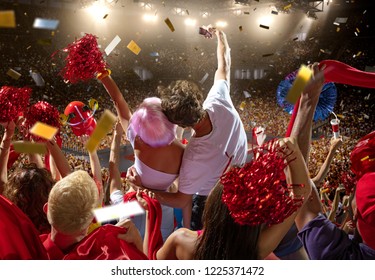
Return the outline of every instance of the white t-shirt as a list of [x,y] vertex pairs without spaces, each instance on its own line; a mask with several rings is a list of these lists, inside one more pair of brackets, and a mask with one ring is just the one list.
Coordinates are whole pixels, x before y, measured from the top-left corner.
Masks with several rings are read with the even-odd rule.
[[234,107],[229,94],[229,83],[225,80],[216,80],[203,104],[203,108],[208,112],[212,125],[212,129],[211,133],[202,137],[192,137],[189,142],[185,150],[180,171],[179,182],[179,191],[186,194],[191,194],[208,195],[224,171],[231,159],[230,165],[235,165],[240,166],[245,163],[247,155],[247,137],[241,120],[238,113]]

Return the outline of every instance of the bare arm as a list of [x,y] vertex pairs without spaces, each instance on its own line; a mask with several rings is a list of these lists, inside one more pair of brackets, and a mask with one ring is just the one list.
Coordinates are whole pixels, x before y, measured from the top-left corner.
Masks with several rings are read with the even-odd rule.
[[[95,181],[98,189],[98,195],[99,193],[98,200],[98,205],[102,206],[104,195],[103,186],[101,168],[100,162],[99,158],[97,154],[97,150],[95,149],[94,151],[90,152],[88,152],[89,156],[91,172],[92,172],[94,181]],[[87,135],[83,135],[79,137],[80,141],[83,143],[84,147],[89,138]]]
[[[151,190],[155,195],[156,199],[162,204],[174,208],[181,208],[183,213],[183,221],[184,227],[190,228],[191,217],[192,199],[192,195],[183,193],[179,191],[175,192],[170,192]],[[129,167],[127,174],[127,180],[136,186],[143,188],[142,183],[140,177],[134,167]]]
[[192,195],[183,193],[179,191],[175,192],[177,193],[172,193],[160,191],[154,191],[156,198],[161,204],[166,205],[170,207],[177,208],[181,208],[183,212],[184,226],[190,228],[191,211],[192,199]]
[[338,138],[336,139],[332,139],[331,142],[330,149],[327,157],[325,161],[319,171],[317,175],[312,179],[314,183],[314,184],[319,186],[320,184],[325,178],[329,170],[330,165],[335,155],[336,150],[342,145],[342,138]]
[[[37,154],[28,154],[28,156],[30,163],[35,163],[38,168],[44,168],[45,166],[42,159],[41,155]],[[50,162],[51,168],[52,170],[52,163],[50,158]],[[52,171],[51,172],[52,174]]]
[[[289,138],[285,138],[284,141],[287,146],[289,151],[293,151],[286,160],[289,161],[287,169],[290,174],[287,178],[287,183],[293,185],[293,192],[295,196],[300,197],[306,202],[311,191],[311,186],[309,180],[307,168],[302,155],[298,148],[298,146],[295,139]],[[260,259],[264,259],[267,256],[274,250],[291,227],[298,212],[302,208],[300,208],[288,217],[281,223],[269,227],[265,227],[261,232],[258,243],[259,253]],[[284,145],[282,141],[280,145]],[[296,159],[291,161],[294,157]],[[299,186],[303,184],[303,187]]]
[[215,80],[222,79],[226,80],[230,83],[230,70],[231,64],[230,47],[229,47],[226,35],[223,31],[219,30],[214,30],[217,37],[217,55],[218,67],[215,73]]
[[341,184],[340,186],[336,188],[335,193],[335,195],[332,204],[331,210],[329,215],[328,218],[331,222],[334,222],[336,216],[336,212],[338,207],[338,205],[340,201],[340,193],[345,192],[345,186],[344,188]]
[[[320,198],[321,208],[321,212],[324,214],[328,213],[328,209],[329,210],[326,204],[330,202],[330,200],[325,189],[321,188],[319,190]],[[327,189],[328,191],[330,190],[328,189]]]
[[159,260],[178,260],[176,253],[177,249],[177,237],[179,233],[180,229],[179,230],[172,232],[172,234],[168,236],[168,238],[167,239],[163,245],[158,251],[156,255],[156,259]]
[[71,173],[72,171],[69,164],[67,159],[55,141],[56,140],[51,140],[46,142],[47,147],[52,157],[61,176],[63,178]]
[[317,63],[312,66],[314,74],[309,83],[305,88],[301,96],[299,110],[291,133],[291,137],[296,138],[301,152],[305,161],[308,167],[308,164],[310,145],[312,130],[312,126],[313,118],[315,111],[324,82],[324,72],[323,74],[324,66],[320,70]]
[[198,236],[197,232],[184,228],[180,228],[172,233],[167,239],[163,245],[156,254],[156,258],[159,260],[189,260],[193,259]]
[[4,190],[4,186],[7,181],[7,177],[8,175],[7,171],[7,167],[9,155],[9,151],[12,138],[14,133],[15,128],[15,124],[12,120],[6,124],[3,124],[5,130],[4,133],[1,144],[0,145],[0,174],[1,172],[0,179],[0,194],[2,194]]
[[[145,230],[143,244],[143,251],[149,258],[151,257],[153,257],[148,255],[149,247],[149,232],[150,228],[149,223],[149,209],[147,201],[142,197],[140,188],[139,190],[138,188],[136,196],[137,200],[142,207],[144,208],[145,212]],[[154,198],[154,193],[146,190],[143,190],[143,192],[147,195],[152,198]]]
[[[49,157],[50,170],[52,177],[56,182],[60,180],[62,177],[53,158],[50,154]],[[40,157],[40,155],[35,154],[30,155],[28,156],[33,156],[35,155],[37,158],[35,159],[36,161],[38,157],[39,159]],[[44,168],[44,165],[42,161],[43,166]]]
[[321,211],[322,213],[322,205],[319,196],[319,194],[315,186],[314,186],[312,180],[311,183],[313,186],[310,198],[306,202],[302,207],[300,211],[297,215],[295,221],[297,227],[299,231],[309,222],[318,216]]
[[122,94],[114,80],[108,75],[100,80],[113,101],[122,125],[124,131],[127,131],[128,126],[130,118],[131,118],[132,114],[129,108],[128,104],[125,100]]
[[98,155],[97,156],[96,148],[93,152],[89,152],[90,165],[93,176],[98,188],[98,195],[99,193],[98,200],[98,204],[101,205],[102,205],[104,196],[103,185],[103,183],[101,171],[101,167]]
[[120,122],[117,122],[115,126],[112,143],[111,144],[111,149],[109,163],[109,178],[110,194],[115,191],[117,190],[121,190],[121,177],[119,169],[119,164],[120,160],[119,156],[120,152],[120,148],[121,138],[123,133],[123,129]]
[[115,225],[119,227],[127,228],[127,232],[124,234],[120,234],[119,233],[118,238],[123,240],[129,243],[133,243],[139,251],[143,252],[143,248],[142,239],[140,234],[138,230],[134,224],[130,219],[126,219],[126,220],[120,222]]

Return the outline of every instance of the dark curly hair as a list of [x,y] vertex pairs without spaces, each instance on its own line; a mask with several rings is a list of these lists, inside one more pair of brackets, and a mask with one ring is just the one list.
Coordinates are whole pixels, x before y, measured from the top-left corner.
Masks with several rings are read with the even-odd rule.
[[219,181],[209,195],[207,199],[203,214],[203,233],[199,238],[194,257],[197,260],[255,260],[259,259],[258,250],[258,241],[261,229],[261,225],[257,226],[242,225],[235,223],[222,199],[223,190],[223,186]]
[[164,113],[167,117],[169,121],[182,127],[191,127],[198,123],[204,116],[205,112],[202,106],[203,104],[203,96],[202,92],[199,87],[195,83],[185,80],[178,80],[166,88],[160,87],[158,89],[162,102],[162,109]]
[[4,196],[6,197],[21,209],[30,219],[40,233],[45,233],[49,232],[51,227],[43,210],[43,206],[47,202],[50,191],[54,185],[54,181],[49,171],[44,168],[39,168],[34,164],[28,164],[21,168],[17,168],[10,176],[4,187]]

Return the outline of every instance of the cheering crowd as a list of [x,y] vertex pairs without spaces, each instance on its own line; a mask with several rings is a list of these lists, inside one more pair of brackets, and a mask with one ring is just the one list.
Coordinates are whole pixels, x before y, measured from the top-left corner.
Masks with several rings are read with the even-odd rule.
[[[334,112],[340,119],[340,137],[334,139],[329,121],[313,123],[313,117],[327,75],[324,65],[310,64],[312,76],[301,93],[299,108],[291,116],[276,104],[275,87],[268,79],[258,80],[250,86],[232,79],[230,43],[224,31],[210,27],[204,36],[216,42],[216,47],[199,66],[215,65],[215,71],[205,85],[212,81],[211,90],[189,80],[176,80],[168,85],[155,80],[145,83],[131,73],[117,73],[106,67],[96,72],[90,81],[72,86],[58,76],[58,61],[54,62],[40,50],[32,47],[23,56],[1,38],[2,59],[9,61],[16,60],[20,68],[31,67],[43,74],[46,85],[42,89],[34,85],[30,102],[48,101],[62,114],[69,101],[80,100],[87,106],[89,98],[95,98],[100,106],[93,117],[103,115],[106,109],[116,115],[115,123],[93,150],[85,148],[90,135],[82,126],[79,136],[68,122],[61,126],[57,136],[46,141],[24,134],[25,116],[8,117],[14,105],[11,98],[2,100],[0,163],[0,259],[149,259],[153,260],[166,259],[288,259],[280,251],[282,246],[291,259],[375,259],[375,186],[373,97],[368,86],[375,78],[368,73],[355,80],[351,71],[345,73],[349,86],[338,85],[339,93]],[[93,210],[137,200],[144,213],[131,218],[121,213],[105,220],[94,218]],[[125,170],[120,170],[121,145],[131,145],[134,151],[134,165]],[[12,143],[18,141],[42,142],[46,151],[41,154],[30,149],[20,153]],[[1,80],[2,84],[21,87],[32,83],[31,77],[22,77],[15,81]],[[110,150],[108,168],[103,168],[96,150]],[[180,132],[186,129],[193,131],[191,137],[183,140]],[[30,43],[27,36],[20,39],[20,50]],[[247,98],[240,93],[243,88],[252,93]],[[350,64],[352,58],[343,56],[341,62]],[[256,129],[262,126],[270,141]],[[180,224],[177,217],[178,210],[183,219]],[[309,55],[302,47],[301,55]]]

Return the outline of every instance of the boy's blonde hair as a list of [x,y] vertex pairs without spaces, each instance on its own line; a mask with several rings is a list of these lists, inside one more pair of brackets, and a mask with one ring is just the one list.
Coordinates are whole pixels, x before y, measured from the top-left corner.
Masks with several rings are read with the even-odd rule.
[[56,183],[49,194],[47,217],[50,224],[59,232],[65,234],[78,234],[87,229],[93,219],[93,209],[95,209],[98,204],[98,190],[95,182],[86,171],[80,171],[76,171],[65,177]]

